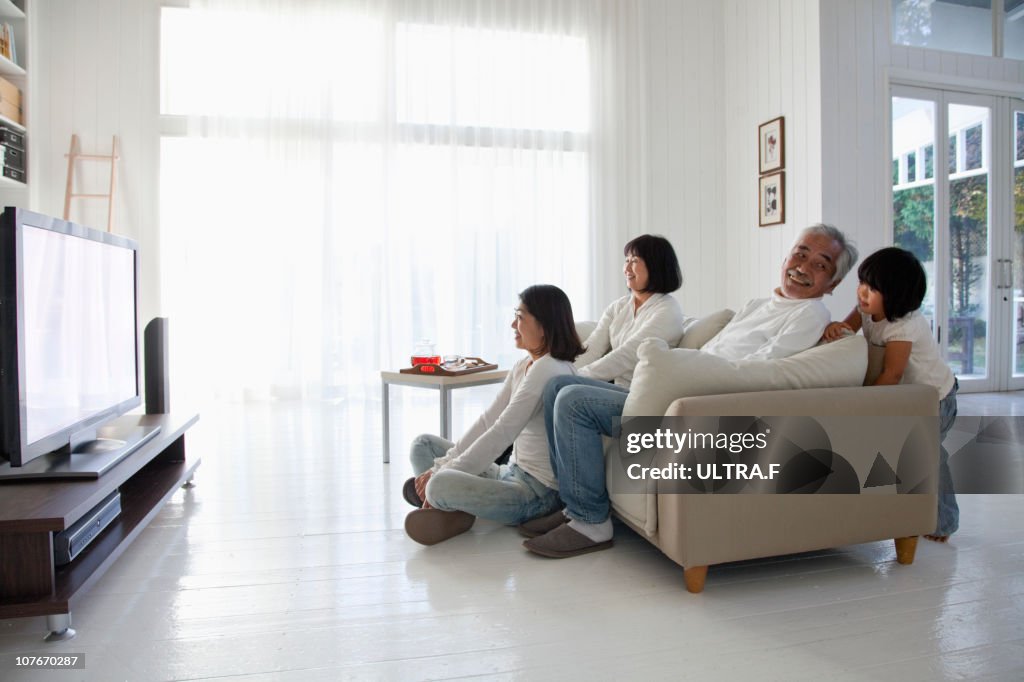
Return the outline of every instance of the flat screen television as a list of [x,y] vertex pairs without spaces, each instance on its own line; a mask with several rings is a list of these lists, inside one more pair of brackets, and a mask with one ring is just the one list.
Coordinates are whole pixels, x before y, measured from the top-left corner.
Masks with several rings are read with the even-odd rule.
[[158,429],[135,425],[120,429],[107,423],[141,404],[138,317],[139,252],[133,240],[18,208],[7,207],[0,218],[0,383],[0,458],[0,478],[98,477],[155,434]]

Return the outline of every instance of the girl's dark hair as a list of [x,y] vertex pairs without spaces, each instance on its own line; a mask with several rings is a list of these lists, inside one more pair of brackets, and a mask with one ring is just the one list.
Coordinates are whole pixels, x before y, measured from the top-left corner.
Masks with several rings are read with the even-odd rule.
[[874,252],[861,263],[858,269],[859,280],[882,294],[884,311],[887,320],[894,321],[921,307],[927,287],[926,274],[919,260],[911,252],[895,247],[887,247]]
[[670,293],[680,288],[682,283],[682,274],[676,254],[670,242],[664,237],[653,235],[642,235],[626,243],[623,252],[624,256],[632,255],[641,258],[645,263],[649,277],[647,286],[643,293]]
[[537,319],[543,329],[549,355],[559,360],[572,361],[585,350],[576,330],[570,301],[564,292],[556,286],[544,284],[529,286],[519,294],[520,301],[532,316]]

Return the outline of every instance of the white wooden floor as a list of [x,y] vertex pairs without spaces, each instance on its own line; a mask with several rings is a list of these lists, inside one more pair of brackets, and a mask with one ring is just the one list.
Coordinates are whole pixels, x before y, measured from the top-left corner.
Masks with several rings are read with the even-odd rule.
[[[551,561],[528,555],[514,529],[479,520],[470,533],[429,549],[408,540],[401,527],[408,508],[399,491],[409,473],[404,444],[419,431],[434,430],[436,408],[428,393],[396,389],[394,462],[382,465],[378,401],[317,407],[298,403],[229,406],[206,410],[187,447],[203,456],[195,489],[181,491],[97,585],[81,599],[72,619],[79,636],[70,642],[45,645],[43,618],[0,621],[0,680],[159,680],[516,679],[730,679],[787,680],[831,678],[845,680],[1024,679],[1024,500],[1018,496],[961,496],[961,530],[947,546],[921,541],[913,566],[898,566],[891,541],[711,568],[704,594],[690,595],[683,586],[681,569],[623,526],[618,528],[613,550],[571,560]],[[13,654],[84,652],[85,671],[27,672],[12,669]],[[1024,414],[1024,394],[960,397],[961,413]],[[491,386],[456,394],[456,430],[489,399]]]

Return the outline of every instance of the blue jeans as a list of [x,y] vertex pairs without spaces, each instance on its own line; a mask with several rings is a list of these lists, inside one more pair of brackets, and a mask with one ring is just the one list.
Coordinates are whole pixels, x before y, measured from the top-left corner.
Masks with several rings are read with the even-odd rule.
[[959,511],[952,480],[950,469],[948,463],[949,455],[946,449],[941,444],[954,422],[957,414],[957,404],[958,380],[955,378],[953,387],[949,392],[939,403],[940,447],[937,526],[934,534],[938,536],[947,536],[952,534],[958,529],[959,521]]
[[590,524],[602,523],[609,517],[610,505],[606,487],[605,462],[602,435],[617,436],[614,418],[620,417],[629,391],[608,382],[570,375],[564,375],[551,378],[544,390],[544,414],[552,468],[559,483],[559,494],[570,518]]
[[[560,507],[557,491],[547,487],[514,463],[510,465],[491,464],[487,471],[477,475],[450,469],[442,469],[431,476],[426,489],[426,498],[431,506],[446,511],[465,511],[473,515],[511,525],[519,524],[531,519],[551,513]],[[451,441],[426,433],[414,439],[411,447],[410,458],[416,476],[432,468],[435,459],[444,456],[453,445]]]

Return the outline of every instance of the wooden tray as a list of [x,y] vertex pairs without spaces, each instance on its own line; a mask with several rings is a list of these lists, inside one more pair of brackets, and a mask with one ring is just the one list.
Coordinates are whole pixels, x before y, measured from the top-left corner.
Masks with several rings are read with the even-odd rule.
[[498,369],[498,365],[492,363],[488,363],[480,358],[470,357],[463,358],[467,364],[458,369],[448,369],[442,364],[435,364],[427,363],[408,368],[401,369],[399,373],[412,374],[416,374],[430,376],[461,376],[486,371]]

